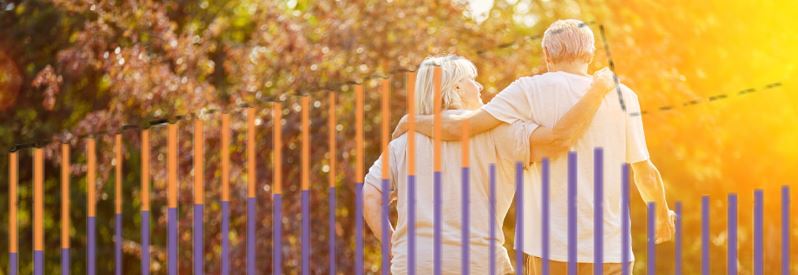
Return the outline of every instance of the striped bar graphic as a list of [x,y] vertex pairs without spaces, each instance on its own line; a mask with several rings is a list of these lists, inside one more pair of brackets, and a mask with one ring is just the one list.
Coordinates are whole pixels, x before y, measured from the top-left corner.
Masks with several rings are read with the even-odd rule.
[[70,250],[70,241],[69,237],[70,221],[69,217],[70,197],[69,187],[70,185],[70,148],[68,144],[64,143],[61,146],[61,274],[65,275],[69,274],[70,268],[69,254]]
[[781,191],[782,211],[782,231],[781,229],[782,236],[781,241],[782,239],[782,249],[781,253],[782,257],[781,265],[782,275],[788,275],[790,272],[790,191],[789,186],[783,186]]
[[568,197],[567,201],[568,205],[568,230],[567,234],[568,244],[568,269],[568,275],[577,275],[577,225],[576,221],[577,201],[577,157],[576,152],[572,151],[568,153],[568,181],[567,189]]
[[709,233],[710,229],[709,227],[710,223],[709,208],[709,196],[702,196],[701,204],[702,222],[701,228],[702,250],[701,263],[702,275],[710,275],[710,260],[709,247],[710,237]]
[[764,214],[763,210],[764,206],[764,199],[763,190],[759,189],[755,189],[754,192],[754,275],[763,275],[763,260],[764,262],[763,253],[763,247],[764,243],[763,234],[763,222]]
[[150,188],[150,174],[149,170],[150,154],[150,146],[149,129],[143,129],[141,132],[141,194],[141,230],[141,275],[150,275],[150,218],[149,216],[150,206],[149,192]]
[[114,139],[114,152],[115,184],[115,227],[114,244],[115,274],[118,275],[122,275],[123,266],[122,257],[122,180],[122,165],[123,161],[122,144],[122,134],[115,134]]
[[194,156],[193,160],[194,176],[194,198],[193,229],[193,261],[194,265],[193,270],[193,274],[201,275],[204,274],[204,230],[203,226],[204,204],[204,128],[202,119],[195,119],[194,124]]
[[523,196],[524,192],[523,179],[523,165],[520,161],[516,163],[516,175],[515,179],[516,187],[516,223],[515,227],[516,233],[516,238],[515,242],[516,246],[516,274],[520,275],[524,274],[524,263],[523,258],[524,252],[523,248],[524,236],[524,225],[523,221],[524,217],[524,207]]
[[382,187],[381,216],[381,271],[383,275],[390,275],[390,221],[389,217],[390,213],[389,205],[390,201],[390,158],[389,143],[391,139],[389,130],[390,124],[390,81],[385,79],[380,82],[381,106],[381,133],[382,169],[381,173],[382,179],[381,183]]
[[489,166],[489,213],[490,225],[489,236],[490,240],[489,247],[489,275],[496,275],[496,238],[498,225],[496,219],[496,167],[494,163],[490,163]]
[[9,252],[8,263],[8,274],[13,275],[18,275],[18,260],[17,219],[17,200],[18,172],[18,154],[15,150],[9,153],[9,182],[8,199],[9,203],[8,226],[8,246]]
[[631,243],[629,207],[629,164],[625,162],[622,166],[621,181],[621,226],[622,230],[621,241],[621,251],[622,267],[622,275],[629,275],[631,271],[629,270],[631,259],[630,243]]
[[[594,266],[603,267],[603,207],[603,148],[595,148],[594,151]],[[603,274],[603,268],[594,268],[593,270],[594,275],[599,275]]]
[[329,263],[329,275],[336,275],[336,255],[337,253],[336,244],[336,168],[337,153],[336,151],[336,123],[336,92],[330,92],[328,96],[329,107],[328,112],[328,135],[329,157],[328,191],[328,213],[329,211],[328,222],[329,226],[328,233],[329,249],[328,247]]
[[550,257],[549,252],[550,254],[550,163],[548,158],[544,158],[542,161],[542,178],[541,195],[542,211],[541,215],[542,221],[541,231],[542,249],[542,266],[541,270],[543,275],[549,275],[550,271],[550,262],[549,264]]
[[302,248],[301,255],[302,275],[306,275],[310,274],[310,255],[311,251],[310,236],[310,193],[310,117],[310,97],[306,95],[301,98],[301,122],[302,126],[301,133],[302,144],[301,149],[301,201],[302,221],[301,238]]
[[92,275],[96,274],[96,166],[96,140],[90,137],[87,141],[87,195],[87,236],[88,240],[87,249],[87,274]]
[[44,214],[43,210],[44,198],[43,188],[44,178],[44,156],[43,149],[39,147],[33,149],[34,157],[34,187],[33,223],[34,231],[34,251],[33,255],[34,259],[34,275],[40,275],[44,274],[44,241],[43,224]]
[[167,208],[167,244],[167,270],[169,275],[177,275],[178,271],[178,213],[177,209],[178,167],[178,127],[176,123],[167,124]]
[[738,225],[737,218],[737,195],[733,193],[728,195],[728,213],[727,222],[728,230],[729,234],[727,242],[727,274],[731,275],[733,274],[737,274],[737,229]]
[[461,145],[462,167],[462,171],[461,178],[462,182],[461,197],[462,208],[461,227],[461,238],[462,246],[461,267],[462,269],[461,274],[465,275],[469,275],[470,251],[470,218],[469,211],[470,206],[469,202],[470,198],[470,181],[469,161],[470,157],[469,148],[470,144],[469,143],[470,128],[468,123],[464,123],[462,129]]
[[[272,194],[273,202],[273,225],[272,270],[273,274],[282,274],[282,180],[282,105],[279,103],[275,103],[272,108],[273,128],[273,167],[274,165]],[[251,161],[254,162],[254,143],[250,143],[253,144]],[[252,210],[254,210],[254,186],[251,200],[253,204]],[[251,273],[247,274],[254,274],[254,263],[253,263]],[[250,135],[254,142],[254,133]],[[254,239],[252,239],[253,246],[254,248]],[[254,117],[254,113],[249,117]],[[252,167],[254,173],[254,164]]]
[[416,217],[416,155],[416,142],[415,138],[416,132],[416,117],[415,94],[416,72],[408,72],[406,75],[406,94],[408,121],[407,142],[408,158],[408,220],[408,253],[408,275],[415,275],[416,271],[416,235],[415,231]]
[[675,201],[675,211],[676,215],[675,222],[675,241],[674,239],[675,252],[674,263],[675,275],[681,275],[683,270],[682,264],[683,262],[682,249],[683,243],[682,220],[682,205],[680,201]]
[[222,183],[221,202],[222,221],[221,228],[221,244],[222,248],[221,253],[221,275],[230,275],[230,242],[229,238],[230,234],[229,229],[230,231],[230,189],[229,185],[230,175],[230,143],[231,139],[230,120],[230,115],[227,113],[222,114],[221,139],[221,179]]
[[656,206],[654,202],[649,202],[647,205],[647,274],[651,275],[655,275],[656,261],[655,243],[656,219]]
[[434,168],[434,191],[434,211],[433,215],[434,221],[434,230],[433,234],[434,250],[434,275],[440,275],[442,272],[441,268],[442,252],[442,213],[441,209],[442,205],[442,198],[441,165],[442,161],[441,156],[441,143],[442,131],[441,126],[442,118],[441,114],[442,108],[442,93],[441,86],[442,70],[439,66],[435,66],[433,73],[434,123],[433,139],[434,149],[433,148]]
[[355,171],[356,175],[355,194],[355,240],[356,244],[355,257],[355,274],[359,275],[363,274],[364,270],[363,231],[363,197],[362,192],[364,176],[364,134],[363,130],[364,110],[364,98],[363,87],[360,85],[355,85],[355,91],[356,97],[355,101],[356,111],[355,115],[356,143],[356,164]]
[[[246,269],[248,275],[256,274],[256,253],[255,249],[256,227],[256,220],[257,216],[256,209],[256,184],[257,180],[256,153],[255,149],[256,145],[256,133],[255,124],[256,110],[253,108],[246,108],[247,124],[247,143],[246,147],[247,153],[247,214],[246,247]],[[280,120],[275,118],[276,125],[280,125]]]

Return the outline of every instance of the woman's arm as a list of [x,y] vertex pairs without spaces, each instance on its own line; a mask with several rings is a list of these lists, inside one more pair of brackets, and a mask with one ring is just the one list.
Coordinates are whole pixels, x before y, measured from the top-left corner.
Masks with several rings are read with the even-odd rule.
[[532,161],[539,161],[543,158],[552,158],[567,152],[583,135],[591,123],[596,112],[600,106],[606,94],[612,90],[613,83],[612,72],[605,68],[594,73],[593,81],[589,90],[557,123],[553,128],[540,127],[533,132],[530,136],[530,156]]

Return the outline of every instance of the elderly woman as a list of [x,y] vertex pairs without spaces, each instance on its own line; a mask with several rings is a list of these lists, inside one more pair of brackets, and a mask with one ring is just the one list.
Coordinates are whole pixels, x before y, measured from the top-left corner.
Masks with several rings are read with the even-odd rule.
[[[599,96],[587,96],[552,129],[542,128],[531,123],[507,124],[470,138],[469,154],[470,172],[468,186],[469,193],[468,207],[470,224],[462,224],[462,200],[461,145],[457,142],[443,142],[441,148],[442,167],[441,172],[442,213],[441,228],[441,269],[444,274],[462,274],[461,257],[464,247],[462,240],[462,226],[468,226],[469,270],[471,274],[489,274],[491,231],[495,232],[495,262],[496,274],[506,274],[514,271],[504,244],[504,235],[501,227],[512,203],[515,191],[515,171],[517,163],[524,166],[543,155],[550,155],[568,150],[570,145],[567,141],[576,140],[562,133],[579,136],[587,127],[604,94],[611,89],[611,76],[603,70],[588,92]],[[408,138],[405,133],[390,143],[390,190],[382,190],[382,156],[374,162],[364,180],[364,215],[367,223],[377,238],[381,238],[381,210],[382,192],[391,192],[391,196],[397,200],[398,219],[395,227],[387,228],[391,234],[391,243],[391,274],[408,274],[408,252],[413,254],[416,264],[416,274],[434,274],[434,201],[433,140],[427,136],[415,135],[416,153],[415,214],[415,224],[408,224],[408,207],[411,199],[408,182]],[[483,104],[480,95],[483,86],[475,80],[477,73],[476,67],[467,59],[457,56],[430,57],[422,62],[417,72],[416,89],[417,93],[416,102],[418,115],[433,114],[433,70],[435,66],[441,67],[442,102],[444,112],[455,112],[464,113],[479,109]],[[490,175],[495,168],[495,221],[490,222]],[[411,226],[415,228],[415,251],[408,251],[408,230]]]

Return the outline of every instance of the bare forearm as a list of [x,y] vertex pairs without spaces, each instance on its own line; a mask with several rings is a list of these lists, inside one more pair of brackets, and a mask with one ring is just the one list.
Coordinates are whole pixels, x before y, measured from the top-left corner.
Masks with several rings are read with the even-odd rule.
[[[364,218],[368,226],[371,230],[376,238],[380,241],[382,241],[382,220],[383,216],[381,212],[382,206],[381,202],[382,200],[380,191],[373,190],[364,195]],[[394,231],[393,226],[389,224],[389,236],[392,236]]]
[[[468,122],[468,116],[464,115],[448,115],[444,114],[441,118],[441,140],[446,141],[454,141],[459,140],[462,135],[462,124]],[[435,133],[434,120],[434,115],[423,115],[417,116],[416,129],[417,132],[425,136],[434,137]]]
[[553,128],[548,128],[542,127],[536,130],[530,137],[531,154],[533,161],[538,161],[544,157],[552,157],[564,153],[578,141],[584,134],[589,127],[595,114],[603,101],[603,94],[595,91],[590,91],[581,98],[579,102],[570,109],[557,123]]
[[666,197],[664,184],[660,172],[651,164],[643,164],[648,167],[642,168],[634,169],[634,180],[642,198],[647,203],[655,203],[658,214],[666,214],[669,209]]

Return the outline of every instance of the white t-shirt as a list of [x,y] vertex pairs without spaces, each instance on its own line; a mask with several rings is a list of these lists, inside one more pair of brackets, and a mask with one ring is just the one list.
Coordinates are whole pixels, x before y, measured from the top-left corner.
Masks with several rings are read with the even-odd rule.
[[[473,136],[470,140],[469,216],[470,220],[470,274],[489,274],[490,217],[489,212],[490,165],[496,165],[496,260],[497,274],[507,274],[513,270],[504,242],[502,227],[506,215],[513,202],[515,191],[515,172],[517,163],[529,163],[529,136],[537,127],[534,123],[520,123],[503,125],[488,132]],[[462,251],[461,235],[462,223],[461,144],[457,142],[442,142],[442,211],[443,215],[442,236],[442,271],[446,274],[461,274],[460,266]],[[433,158],[433,139],[416,133],[416,274],[433,274],[434,203]],[[392,257],[391,274],[407,274],[408,202],[407,167],[407,134],[390,142],[390,173],[391,191],[397,198],[398,219],[392,241]],[[370,168],[364,183],[382,191],[382,156]]]
[[[647,160],[649,156],[646,146],[641,117],[628,114],[641,111],[636,94],[630,89],[622,84],[622,92],[627,111],[623,111],[620,105],[617,92],[610,92],[604,99],[587,131],[571,150],[577,152],[577,225],[577,262],[592,263],[594,252],[594,148],[603,147],[603,233],[603,254],[605,263],[621,263],[621,171],[623,163],[634,163]],[[562,72],[551,72],[540,75],[519,78],[482,108],[501,121],[508,123],[523,121],[551,128],[579,101],[591,84],[591,77]],[[558,261],[567,261],[568,249],[567,154],[550,160],[550,259]],[[541,257],[541,164],[534,164],[525,172],[524,205],[525,210],[524,229],[524,253]]]

